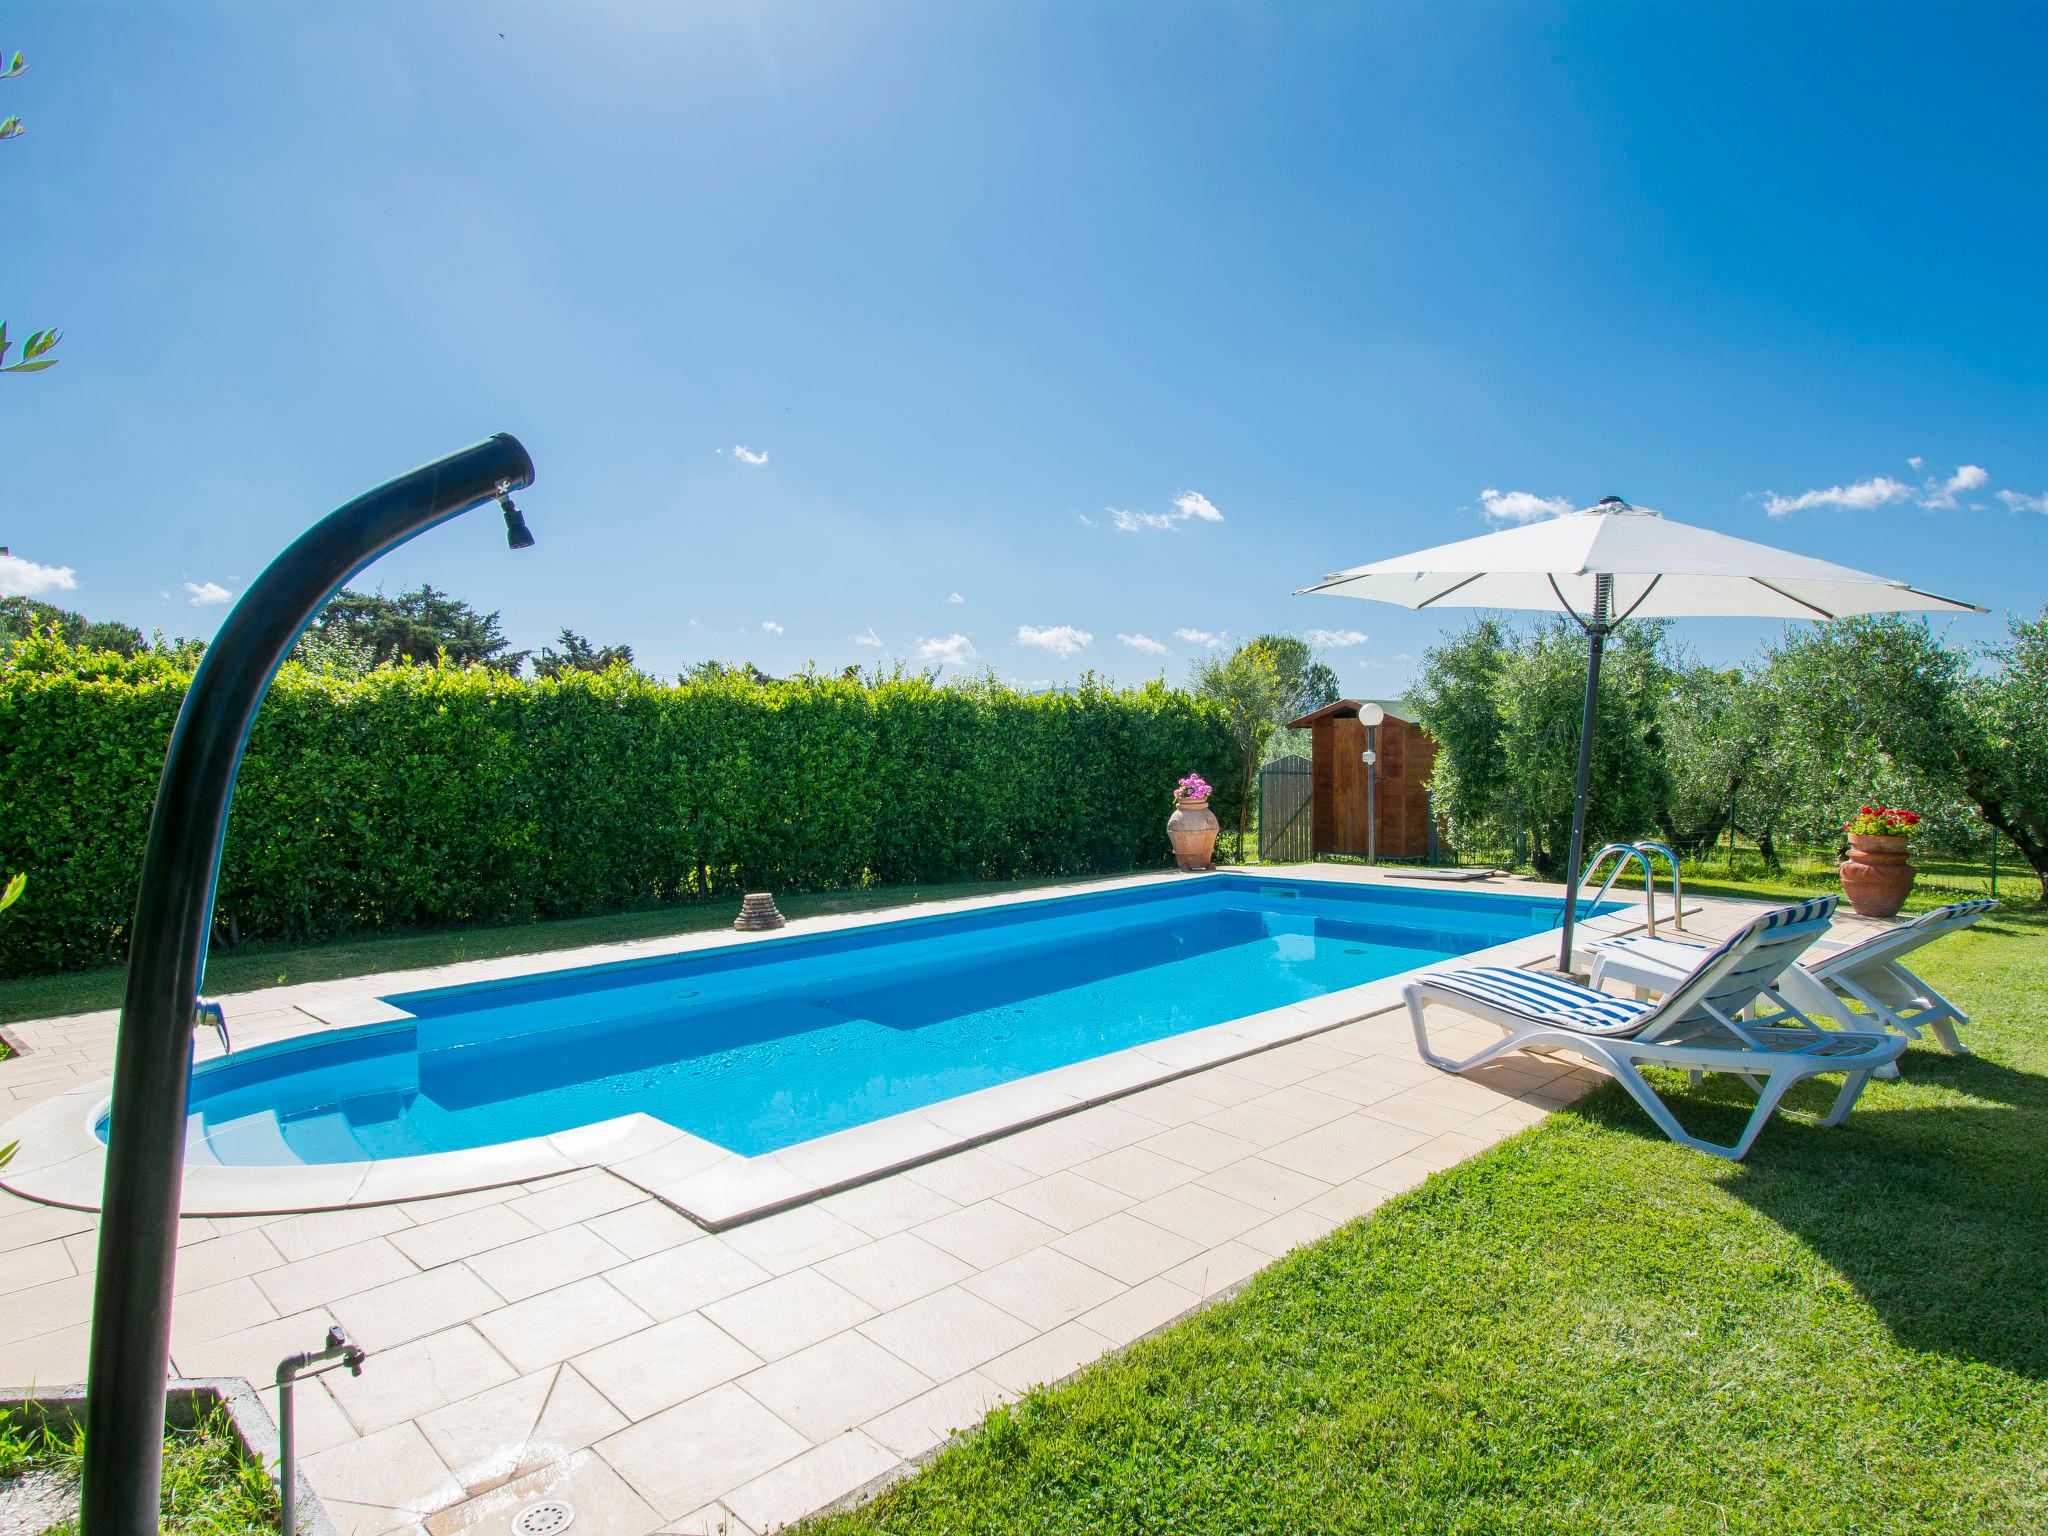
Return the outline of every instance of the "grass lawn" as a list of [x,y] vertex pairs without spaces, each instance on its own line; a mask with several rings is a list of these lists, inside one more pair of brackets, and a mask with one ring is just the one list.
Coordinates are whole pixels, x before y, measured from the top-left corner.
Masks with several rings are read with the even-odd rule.
[[[933,1533],[1458,1533],[2023,1533],[2048,1529],[2048,912],[2010,911],[1925,953],[1925,973],[1974,1015],[1972,1059],[1912,1048],[1897,1083],[1874,1083],[1847,1127],[1832,1132],[1781,1114],[1743,1165],[1673,1147],[1612,1087],[1280,1262],[1236,1296],[1053,1389],[1002,1410],[877,1502],[812,1526],[813,1536]],[[1738,1085],[1717,1079],[1683,1099],[1700,1128],[1731,1138],[1745,1104]],[[1832,1090],[1810,1083],[1792,1105],[1823,1110]]]
[[[165,1432],[160,1528],[165,1536],[260,1536],[275,1531],[280,1512],[276,1490],[261,1468],[247,1460],[224,1413],[217,1409],[192,1428]],[[12,1495],[33,1489],[40,1495],[55,1486],[76,1488],[82,1452],[82,1431],[70,1426],[60,1428],[35,1422],[26,1414],[0,1410],[0,1530],[27,1536],[73,1536],[77,1529],[76,1517],[60,1519],[56,1524],[28,1523],[10,1505]]]
[[[729,926],[740,907],[735,898],[595,917],[372,936],[329,944],[296,946],[251,944],[232,950],[214,947],[207,962],[207,996],[218,996],[257,989],[584,946],[690,934]],[[1084,884],[1092,877],[1071,876],[1049,879],[915,884],[815,894],[777,895],[777,906],[789,918],[872,911],[920,902],[1016,892],[1042,886]],[[87,971],[12,979],[0,986],[0,1023],[119,1007],[126,973],[120,966]]]

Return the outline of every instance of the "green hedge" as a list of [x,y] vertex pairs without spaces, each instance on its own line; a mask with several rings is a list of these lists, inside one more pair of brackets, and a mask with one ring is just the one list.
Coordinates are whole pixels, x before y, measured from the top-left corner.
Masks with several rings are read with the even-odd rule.
[[[1231,746],[1211,710],[1165,685],[1026,696],[989,682],[942,688],[914,676],[872,683],[819,679],[760,685],[737,679],[670,687],[623,671],[528,681],[481,669],[400,667],[348,678],[291,666],[273,684],[245,756],[223,860],[216,914],[238,939],[307,940],[377,929],[576,915],[741,891],[1108,871],[1164,863],[1171,785],[1190,769],[1230,783]],[[0,871],[27,870],[29,891],[0,926],[0,975],[83,967],[122,959],[153,788],[189,675],[167,659],[82,652],[36,637],[0,659]]]

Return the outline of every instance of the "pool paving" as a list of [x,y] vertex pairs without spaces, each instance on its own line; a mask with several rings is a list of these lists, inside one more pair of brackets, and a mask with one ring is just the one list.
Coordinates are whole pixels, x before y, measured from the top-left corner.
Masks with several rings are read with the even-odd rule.
[[[373,1353],[360,1379],[329,1374],[299,1390],[300,1445],[308,1475],[345,1533],[496,1534],[542,1497],[568,1501],[580,1526],[614,1535],[766,1532],[895,1478],[994,1406],[1070,1374],[1235,1288],[1270,1262],[1573,1101],[1600,1077],[1570,1060],[1518,1056],[1461,1079],[1420,1063],[1403,1011],[1382,1010],[715,1233],[604,1167],[428,1199],[283,1215],[188,1218],[180,1247],[172,1351],[177,1374],[270,1380],[279,1357],[316,1344],[335,1321]],[[97,1218],[0,1192],[0,1257],[11,1297],[0,1323],[0,1386],[73,1383],[84,1377]],[[0,1064],[1,1117],[108,1072],[115,1019],[111,1011],[9,1027],[27,1054]],[[238,1044],[323,1028],[299,1003],[390,989],[386,977],[229,999]],[[1730,932],[1756,905],[1706,899],[1686,925],[1710,936]],[[524,957],[437,972],[455,981],[535,968]],[[1446,1017],[1437,1038],[1480,1046],[1493,1031]],[[1365,868],[1318,866],[1318,878],[1379,879]]]

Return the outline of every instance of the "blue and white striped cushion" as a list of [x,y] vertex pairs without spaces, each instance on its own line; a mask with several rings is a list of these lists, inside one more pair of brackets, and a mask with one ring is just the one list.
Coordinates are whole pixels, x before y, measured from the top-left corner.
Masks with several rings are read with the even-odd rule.
[[1490,966],[1430,974],[1418,979],[1424,983],[1462,994],[1534,1021],[1591,1035],[1624,1036],[1633,1033],[1653,1010],[1652,1005],[1606,995],[1547,972]]
[[1839,903],[1839,897],[1833,894],[1813,898],[1771,911],[1755,921],[1752,926],[1760,926],[1767,931],[1803,923],[1830,919]]
[[1905,923],[1875,933],[1859,942],[1829,954],[1812,964],[1816,975],[1830,976],[1853,970],[1873,959],[1886,959],[1914,950],[1954,929],[1967,926],[1999,905],[1995,899],[1979,898],[1946,905]]
[[1996,899],[1980,898],[1945,905],[1927,914],[1918,920],[1918,924],[1933,926],[1966,917],[1971,917],[1994,910],[2000,904]]
[[[1610,996],[1546,972],[1502,967],[1478,967],[1431,974],[1422,979],[1438,987],[1462,994],[1537,1022],[1590,1035],[1627,1038],[1668,1013],[1674,998],[1686,989],[1677,985],[1660,1003],[1648,1004]],[[1720,945],[1702,952],[1693,975],[1724,959],[1732,948],[1755,934],[1754,946],[1718,981],[1704,999],[1694,998],[1685,1014],[1702,1016],[1703,1001],[1731,1015],[1747,1005],[1811,939],[1811,933],[1790,931],[1830,920],[1840,898],[1829,894],[1763,913]],[[1662,1029],[1683,1021],[1666,1016],[1659,1021]]]

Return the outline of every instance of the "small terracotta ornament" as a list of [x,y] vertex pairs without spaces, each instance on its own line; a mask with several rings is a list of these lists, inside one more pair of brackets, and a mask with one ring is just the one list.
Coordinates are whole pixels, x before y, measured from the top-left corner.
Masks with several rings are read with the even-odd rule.
[[771,892],[744,894],[741,910],[732,927],[739,931],[764,931],[785,927],[785,920],[776,907]]

